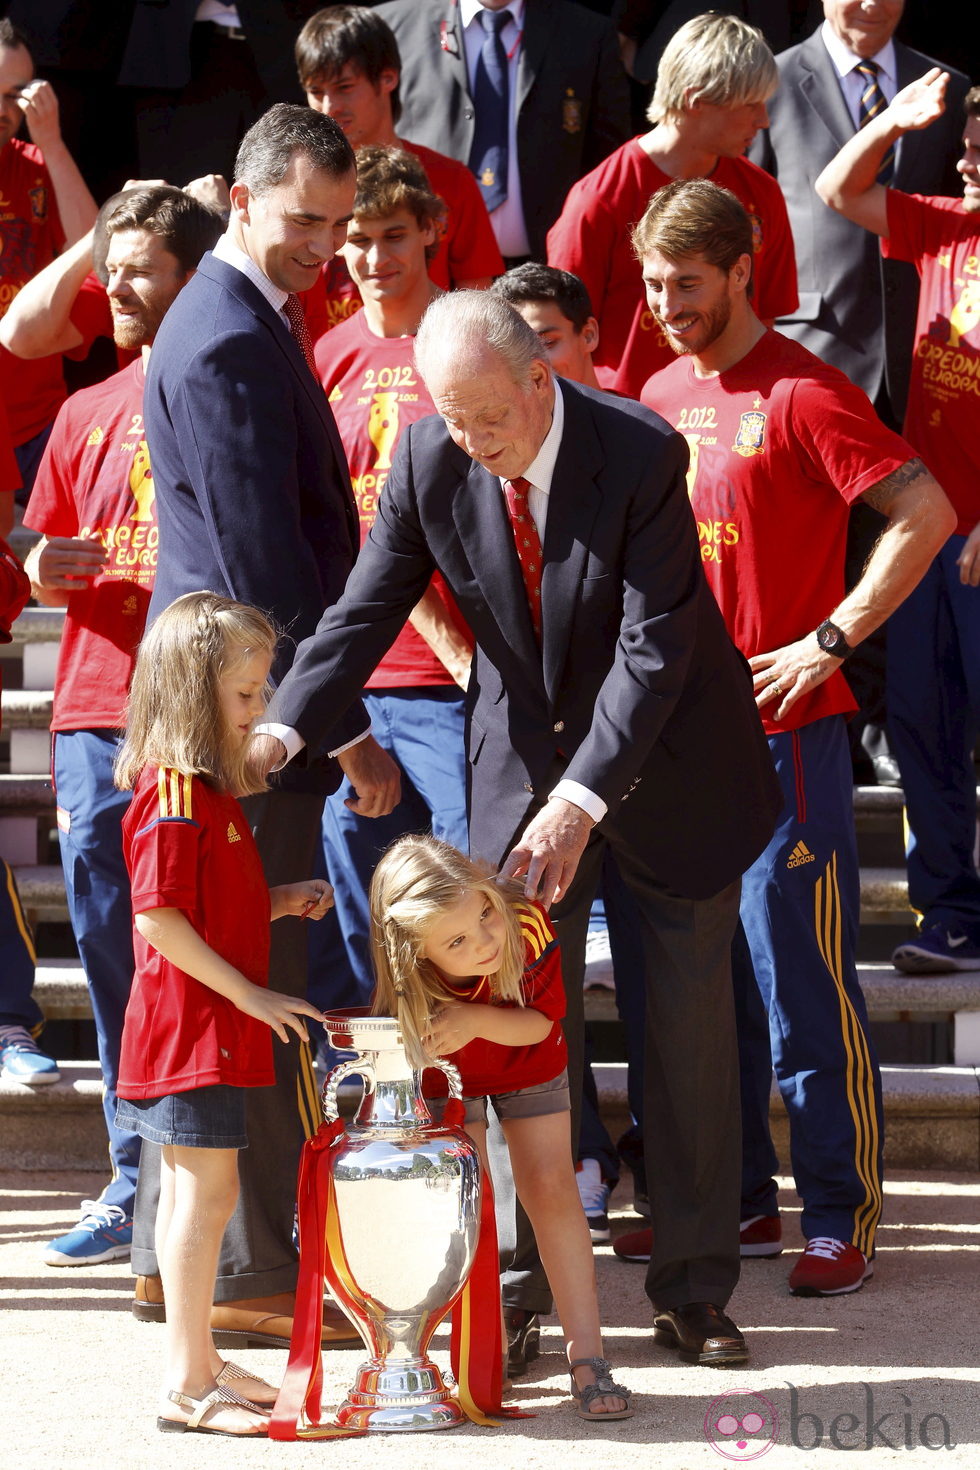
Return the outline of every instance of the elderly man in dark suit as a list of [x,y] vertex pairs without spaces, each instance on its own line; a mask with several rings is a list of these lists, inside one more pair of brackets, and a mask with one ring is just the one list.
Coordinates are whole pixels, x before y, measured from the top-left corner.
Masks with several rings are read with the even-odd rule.
[[[200,263],[187,306],[158,333],[145,393],[146,433],[153,467],[160,542],[150,620],[183,593],[204,587],[266,610],[285,631],[273,675],[282,679],[296,641],[312,631],[325,607],[337,600],[357,553],[358,525],[345,456],[314,365],[297,294],[313,283],[345,235],[355,189],[354,155],[337,123],[308,109],[279,103],[248,131],[238,154],[228,230]],[[276,1043],[277,1088],[255,1090],[248,1102],[249,1149],[242,1155],[240,1203],[225,1235],[212,1327],[258,1342],[289,1339],[296,1271],[292,1232],[296,1167],[303,1138],[320,1120],[308,1049]],[[269,883],[311,870],[324,795],[338,784],[342,767],[357,792],[354,809],[368,816],[384,814],[397,800],[397,770],[370,735],[362,740],[369,722],[355,699],[345,719],[335,726],[337,759],[316,765],[248,804]],[[143,1153],[132,1258],[138,1279],[136,1315],[159,1316],[160,1295],[151,1240],[153,1211]],[[274,930],[271,972],[280,991],[306,993],[306,935],[298,921],[284,920]]]
[[628,138],[631,131],[628,84],[611,22],[579,5],[558,0],[391,0],[376,8],[394,32],[402,61],[400,134],[450,155],[471,166],[481,185],[502,254],[509,266],[529,256],[545,260],[545,234],[558,216],[570,186]]
[[484,293],[453,293],[430,306],[417,337],[416,362],[440,414],[410,427],[402,438],[372,530],[341,600],[302,647],[270,710],[262,765],[333,739],[337,721],[439,567],[478,645],[468,692],[472,851],[524,878],[527,892],[553,902],[563,945],[572,1097],[577,1095],[582,1062],[582,980],[586,918],[607,842],[640,906],[647,995],[646,1135],[655,1245],[647,1279],[658,1339],[697,1363],[743,1362],[745,1342],[723,1310],[738,1277],[739,1121],[729,953],[742,872],[769,838],[778,797],[744,662],[734,651],[705,582],[685,482],[685,442],[649,410],[554,378],[537,336],[508,305]]
[[[889,428],[900,429],[904,418],[919,289],[917,271],[907,263],[883,258],[872,235],[824,205],[815,191],[815,179],[852,135],[902,89],[937,63],[893,39],[905,0],[823,0],[824,24],[803,42],[776,56],[780,85],[768,107],[771,127],[754,142],[748,156],[777,177],[786,199],[795,246],[799,294],[798,312],[777,322],[778,328],[842,371],[866,393]],[[888,182],[904,191],[931,195],[959,193],[956,163],[960,149],[960,120],[969,78],[954,71],[949,84],[950,107],[944,117],[925,132],[905,135],[887,162]],[[849,729],[857,779],[896,784],[899,778],[884,729],[885,629],[874,634],[848,668],[848,679],[861,710]],[[857,506],[852,514],[848,543],[847,585],[854,586],[882,529],[881,519],[867,506]]]

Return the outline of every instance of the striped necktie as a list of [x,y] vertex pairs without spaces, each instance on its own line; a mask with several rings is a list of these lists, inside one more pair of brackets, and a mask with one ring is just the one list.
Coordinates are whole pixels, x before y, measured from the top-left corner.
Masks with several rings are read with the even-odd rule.
[[[871,60],[863,60],[854,68],[861,77],[863,84],[859,113],[859,128],[863,128],[870,120],[884,110],[888,104],[879,80],[879,65]],[[877,174],[877,182],[886,185],[890,183],[894,172],[895,160],[895,148],[891,144],[882,161]]]

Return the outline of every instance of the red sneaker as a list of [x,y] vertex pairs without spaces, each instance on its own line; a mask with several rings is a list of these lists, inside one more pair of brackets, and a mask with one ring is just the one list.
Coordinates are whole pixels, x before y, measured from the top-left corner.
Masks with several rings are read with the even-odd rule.
[[744,1258],[774,1258],[782,1253],[781,1219],[778,1215],[774,1216],[762,1215],[743,1220],[740,1225],[740,1255]]
[[790,1293],[797,1296],[825,1296],[850,1293],[859,1289],[873,1275],[873,1267],[855,1247],[840,1240],[828,1237],[815,1237],[809,1241],[789,1277]]
[[652,1230],[649,1226],[642,1229],[619,1236],[613,1241],[613,1251],[621,1259],[631,1262],[640,1262],[645,1263],[649,1261],[652,1247]]

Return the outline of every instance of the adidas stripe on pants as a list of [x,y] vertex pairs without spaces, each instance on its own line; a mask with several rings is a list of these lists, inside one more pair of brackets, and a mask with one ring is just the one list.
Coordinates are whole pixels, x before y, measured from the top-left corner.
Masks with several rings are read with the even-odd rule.
[[[756,982],[768,1015],[772,1065],[789,1117],[793,1173],[803,1202],[802,1227],[805,1238],[827,1235],[849,1242],[870,1257],[881,1209],[883,1120],[880,1075],[855,964],[860,896],[849,749],[843,716],[831,716],[796,731],[771,736],[769,741],[785,801],[771,843],[744,877],[740,914]],[[774,1162],[766,1112],[747,1101],[743,1111],[743,1213],[773,1212],[757,1206],[760,1200],[775,1199],[771,1176]],[[743,1027],[739,1030],[744,1089],[758,1099],[768,1092],[768,1058]]]

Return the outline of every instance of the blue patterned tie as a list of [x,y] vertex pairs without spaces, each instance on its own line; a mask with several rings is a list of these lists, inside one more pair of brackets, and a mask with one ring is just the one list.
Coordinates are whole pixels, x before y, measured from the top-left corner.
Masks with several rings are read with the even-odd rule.
[[[880,84],[878,64],[870,60],[863,60],[855,68],[863,81],[863,89],[860,101],[859,118],[859,128],[863,128],[870,120],[884,110],[889,105]],[[877,182],[886,185],[890,183],[894,172],[895,158],[894,146],[889,146],[877,173]]]
[[474,84],[475,128],[469,159],[469,166],[479,184],[488,212],[496,209],[507,197],[509,96],[508,58],[502,40],[502,30],[511,18],[509,10],[492,11],[484,9],[479,16],[486,33],[476,67]]

